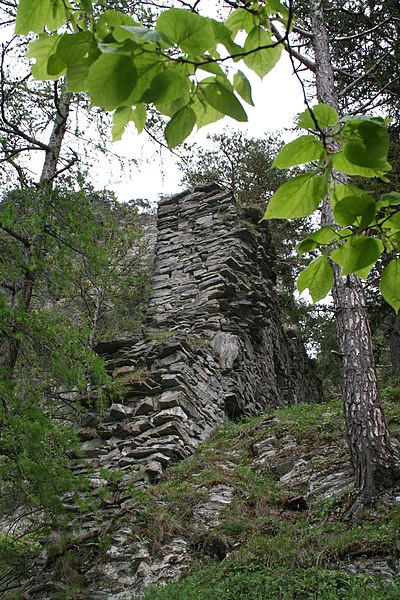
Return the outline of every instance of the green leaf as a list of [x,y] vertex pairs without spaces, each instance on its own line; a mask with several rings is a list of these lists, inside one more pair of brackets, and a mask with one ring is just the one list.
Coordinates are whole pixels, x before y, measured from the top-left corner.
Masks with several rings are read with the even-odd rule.
[[328,190],[327,182],[322,176],[309,174],[304,174],[292,178],[280,186],[269,201],[264,219],[275,218],[295,218],[308,216],[316,210],[322,198],[327,194]]
[[252,70],[262,79],[276,65],[280,58],[283,48],[283,44],[261,50],[257,50],[258,48],[271,45],[275,42],[267,31],[260,26],[255,26],[250,32],[247,37],[244,45],[244,49],[246,52],[256,50],[243,58],[245,65]]
[[96,31],[102,39],[106,38],[108,34],[112,33],[115,28],[122,25],[133,26],[140,25],[134,21],[134,19],[123,13],[118,11],[106,11],[100,15],[96,22]]
[[268,11],[271,14],[279,13],[284,16],[286,17],[288,15],[288,11],[286,7],[278,0],[269,0],[267,5]]
[[286,168],[315,160],[320,160],[326,153],[323,143],[314,136],[310,135],[304,135],[285,145],[280,151],[273,161],[271,168]]
[[126,126],[129,122],[134,122],[136,126],[138,133],[142,133],[146,120],[146,106],[143,104],[138,104],[136,108],[128,106],[121,107],[116,110],[113,117],[112,138],[113,141],[117,141],[121,140],[123,134]]
[[400,212],[396,211],[395,210],[390,217],[384,224],[385,227],[388,226],[393,230],[400,230]]
[[102,54],[92,65],[89,70],[87,81],[87,91],[91,99],[93,105],[99,106],[107,110],[114,110],[126,102],[133,89],[136,81],[136,71],[129,57],[121,55]]
[[222,44],[231,55],[243,52],[243,49],[240,45],[236,44],[232,38],[233,33],[226,25],[218,21],[211,20],[214,32],[215,41],[215,45]]
[[[54,75],[49,72],[49,58],[56,54],[58,44],[60,40],[60,36],[57,34],[50,35],[46,34],[40,34],[38,39],[30,43],[26,54],[27,58],[34,59],[35,62],[32,66],[32,73],[34,78],[40,80],[55,80],[59,78],[62,73],[58,72]],[[67,71],[65,66],[63,72]],[[52,66],[50,62],[50,68]]]
[[68,90],[74,92],[85,91],[86,87],[85,84],[91,64],[99,57],[100,53],[98,49],[96,41],[92,33],[87,31],[74,34],[65,34],[61,36],[60,41],[57,47],[57,56],[61,61],[67,65],[67,72]]
[[61,77],[65,72],[66,70],[66,64],[61,60],[57,57],[58,56],[54,54],[49,57],[47,65],[47,71],[50,76],[54,76],[57,78]]
[[373,238],[361,235],[355,235],[349,238],[343,246],[331,253],[330,258],[342,267],[342,275],[344,276],[358,271],[376,263],[377,260],[384,250],[384,247],[380,239]]
[[335,226],[330,224],[324,226],[318,230],[312,233],[303,240],[295,246],[300,256],[317,248],[329,244],[336,237],[335,232]]
[[232,36],[234,39],[239,31],[243,30],[249,33],[253,29],[254,25],[253,17],[251,13],[247,10],[240,8],[233,11],[229,16],[225,22],[226,27],[232,32]]
[[[157,103],[157,109],[161,114],[166,116],[173,117],[177,111],[188,104],[188,99],[182,98],[177,98],[171,102],[163,104]],[[192,101],[190,105],[193,110]]]
[[66,22],[67,17],[65,8],[70,6],[68,2],[64,2],[64,0],[20,0],[18,4],[18,9],[16,19],[15,33],[23,35],[33,32],[38,34],[42,33],[45,27],[52,31],[56,30]]
[[189,100],[189,95],[191,84],[190,80],[187,78],[185,69],[169,68],[152,79],[151,86],[142,97],[142,100],[147,103],[152,102],[158,107],[159,105],[171,103],[178,98],[182,98],[185,102],[186,105]]
[[236,92],[250,105],[255,106],[252,98],[252,93],[251,86],[249,81],[243,72],[239,70],[233,77],[233,86]]
[[191,107],[195,111],[197,122],[197,127],[200,128],[217,121],[225,117],[225,114],[222,113],[213,108],[205,99],[203,96],[201,88],[200,88],[195,95],[192,102]]
[[375,201],[368,203],[365,207],[364,211],[361,216],[361,217],[357,223],[360,232],[364,231],[370,226],[376,224],[375,219],[377,211],[377,205]]
[[211,63],[201,64],[198,68],[205,72],[210,73],[222,78],[223,80],[227,78],[227,75],[223,69],[215,62],[209,62]]
[[143,96],[151,87],[152,81],[159,73],[163,72],[164,67],[164,63],[158,54],[151,52],[141,52],[138,54],[133,56],[133,61],[136,72],[136,81],[133,90],[126,103],[132,105],[142,101]]
[[336,223],[342,226],[346,226],[351,225],[356,222],[357,218],[361,218],[365,215],[370,215],[371,217],[367,225],[371,223],[375,214],[376,204],[372,197],[365,194],[361,196],[346,196],[335,204],[333,212]]
[[[320,129],[335,125],[338,121],[339,117],[335,109],[328,105],[324,104],[319,104],[311,108],[312,112],[317,122]],[[298,128],[309,129],[317,129],[316,125],[311,113],[310,109],[307,108],[304,112],[299,115],[297,125]]]
[[326,297],[333,285],[333,272],[328,260],[324,255],[315,260],[304,270],[300,274],[297,281],[298,292],[301,293],[306,289],[308,289],[313,301],[316,302]]
[[191,133],[196,123],[196,115],[192,108],[188,106],[185,106],[178,111],[172,118],[167,125],[165,129],[165,137],[170,148],[174,147],[182,143]]
[[368,167],[376,169],[385,170],[387,165],[386,159],[389,146],[389,137],[385,123],[374,120],[355,119],[347,121],[342,131],[341,137],[343,141],[343,152],[347,160],[356,165],[363,167]]
[[80,0],[80,3],[84,11],[85,11],[90,15],[94,14],[93,13],[93,9],[92,0]]
[[233,118],[238,121],[247,121],[247,115],[242,105],[229,87],[216,78],[206,78],[199,83],[204,99],[217,111]]
[[379,207],[385,207],[393,205],[397,205],[400,204],[400,193],[398,192],[391,192],[383,194],[378,202]]
[[210,19],[201,16],[188,10],[172,8],[161,13],[157,20],[156,26],[156,30],[162,33],[172,42],[178,45],[185,52],[192,55],[200,56],[215,44],[214,31]]
[[171,44],[170,40],[162,33],[143,26],[121,25],[116,27],[113,32],[113,35],[116,41],[122,42],[128,39],[134,40],[141,44],[150,44],[164,50],[168,48]]
[[400,258],[395,258],[386,267],[381,277],[380,286],[380,290],[385,301],[392,306],[396,313],[398,313],[400,306]]
[[366,177],[368,178],[377,177],[384,181],[388,181],[384,174],[392,169],[390,164],[385,161],[382,163],[382,167],[378,168],[366,167],[354,164],[354,163],[347,159],[343,151],[333,154],[332,159],[333,166],[338,170],[349,175],[356,175]]
[[[362,189],[350,184],[344,184],[335,184],[333,190],[331,194],[331,199],[333,198],[334,201],[333,204],[343,199],[348,196],[355,196],[362,197],[366,195],[366,191]],[[373,200],[372,196],[370,200]]]
[[357,275],[364,281],[368,278],[368,276],[372,269],[374,265],[375,264],[372,264],[365,267],[354,272]]

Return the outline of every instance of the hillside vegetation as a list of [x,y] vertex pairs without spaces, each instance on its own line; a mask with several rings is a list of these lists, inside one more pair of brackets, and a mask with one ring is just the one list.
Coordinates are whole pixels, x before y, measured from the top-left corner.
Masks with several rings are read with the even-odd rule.
[[[137,497],[142,507],[137,514],[137,531],[141,538],[146,537],[155,550],[169,539],[182,537],[189,542],[192,562],[180,581],[146,589],[144,600],[211,600],[312,599],[400,598],[400,544],[399,540],[400,496],[395,492],[371,509],[365,510],[356,522],[348,520],[346,514],[354,499],[342,428],[341,408],[337,403],[316,405],[299,405],[279,410],[266,417],[227,426],[220,430],[192,457],[169,470],[165,480]],[[399,433],[400,409],[398,402],[387,402],[386,412],[393,434]]]

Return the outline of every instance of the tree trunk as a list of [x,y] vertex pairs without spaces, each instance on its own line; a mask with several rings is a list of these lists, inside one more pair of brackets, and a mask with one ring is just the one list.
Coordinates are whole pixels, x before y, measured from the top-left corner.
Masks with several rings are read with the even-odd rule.
[[[355,482],[363,501],[374,499],[383,488],[390,487],[400,476],[400,466],[399,457],[391,439],[385,420],[379,397],[369,322],[365,302],[362,282],[358,276],[353,275],[344,279],[340,276],[338,268],[334,268],[334,279],[333,298],[335,308],[340,351],[342,359],[342,380],[344,411],[347,439],[355,475]],[[331,62],[328,37],[320,0],[310,0],[310,17],[312,26],[317,95],[319,101],[328,104],[338,110],[338,102],[334,87],[334,74]],[[322,217],[324,224],[333,222],[332,210],[329,201],[324,205]]]
[[392,369],[393,373],[400,375],[400,313],[394,316],[393,321],[391,325],[390,338],[390,353]]
[[[39,202],[48,202],[57,172],[57,166],[62,143],[65,135],[69,113],[70,95],[62,94],[57,104],[53,127],[45,155],[43,166],[37,193]],[[32,239],[27,237],[20,241],[24,246],[23,254],[24,266],[24,274],[16,284],[13,292],[10,304],[12,308],[28,311],[31,303],[35,278],[35,271],[31,264],[38,262],[42,253],[42,244],[45,232],[43,223],[41,228]],[[12,380],[21,345],[18,323],[10,323],[9,332],[0,343],[0,365],[3,371],[2,375],[5,380]]]

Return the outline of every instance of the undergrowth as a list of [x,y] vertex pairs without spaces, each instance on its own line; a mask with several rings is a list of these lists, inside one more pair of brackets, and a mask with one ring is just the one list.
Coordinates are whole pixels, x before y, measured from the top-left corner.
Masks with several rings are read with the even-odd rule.
[[[146,590],[143,600],[306,600],[310,599],[333,600],[353,600],[369,598],[376,600],[397,600],[400,596],[400,577],[390,580],[363,571],[352,573],[352,565],[374,558],[393,564],[400,558],[398,535],[400,523],[400,505],[388,506],[381,505],[365,510],[359,523],[350,523],[344,516],[354,500],[354,493],[350,490],[323,498],[306,499],[298,489],[293,490],[282,485],[273,471],[262,472],[253,468],[254,444],[272,435],[281,440],[293,439],[305,448],[325,447],[343,454],[344,443],[342,411],[338,401],[316,405],[302,404],[277,410],[270,417],[243,419],[235,424],[228,424],[219,430],[191,457],[168,470],[165,480],[146,491],[147,515],[141,522],[141,534],[151,541],[152,534],[158,540],[153,549],[182,534],[189,543],[193,560],[191,568],[180,581],[161,587],[152,586]],[[196,518],[195,507],[205,501],[211,488],[222,485],[232,487],[233,499],[220,515],[220,524],[206,533]],[[399,423],[400,406],[392,402],[386,404],[386,412],[394,426]]]

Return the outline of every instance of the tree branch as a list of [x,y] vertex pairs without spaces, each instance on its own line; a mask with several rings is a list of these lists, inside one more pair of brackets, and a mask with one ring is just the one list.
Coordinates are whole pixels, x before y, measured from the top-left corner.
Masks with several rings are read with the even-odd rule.
[[386,57],[391,53],[389,52],[388,52],[382,56],[369,70],[357,78],[349,84],[339,93],[339,97],[341,97],[347,94],[362,81],[375,71],[382,61],[386,59]]

